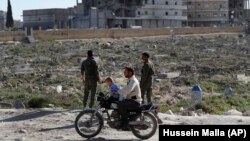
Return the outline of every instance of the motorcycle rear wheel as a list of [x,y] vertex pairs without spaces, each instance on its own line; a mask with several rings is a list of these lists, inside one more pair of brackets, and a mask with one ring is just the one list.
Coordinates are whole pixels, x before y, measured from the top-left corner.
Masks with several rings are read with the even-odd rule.
[[[145,140],[151,138],[155,133],[157,129],[157,124],[158,126],[156,118],[150,113],[146,112],[138,116],[133,120],[136,121],[142,121],[147,123],[149,125],[131,125],[130,127],[133,134],[137,137],[143,140]],[[149,133],[143,134],[145,133],[141,133],[147,130],[149,129]],[[147,126],[147,128],[144,127]]]

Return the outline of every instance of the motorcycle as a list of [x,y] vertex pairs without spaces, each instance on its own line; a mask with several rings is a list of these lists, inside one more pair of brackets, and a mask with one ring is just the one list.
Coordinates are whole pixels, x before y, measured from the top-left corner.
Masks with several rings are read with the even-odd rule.
[[[105,95],[104,93],[100,92],[97,97],[97,99],[98,103],[96,108],[94,109],[88,109],[81,111],[78,115],[75,120],[75,128],[78,134],[83,137],[86,138],[92,138],[98,135],[102,129],[104,125],[104,120],[106,119],[107,120],[107,124],[112,128],[117,129],[121,126],[121,117],[119,113],[118,112],[118,105],[120,102],[119,100],[115,101],[109,105],[108,100],[109,96]],[[137,137],[143,140],[151,138],[155,133],[157,129],[158,123],[161,123],[161,121],[157,115],[159,107],[154,105],[151,103],[148,104],[140,105],[139,109],[132,111],[128,112],[129,122],[129,127],[133,134]]]

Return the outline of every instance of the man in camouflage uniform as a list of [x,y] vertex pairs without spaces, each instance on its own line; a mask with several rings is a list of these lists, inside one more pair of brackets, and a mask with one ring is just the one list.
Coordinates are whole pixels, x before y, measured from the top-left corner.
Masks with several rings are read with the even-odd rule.
[[140,83],[142,99],[143,100],[142,103],[145,103],[145,93],[147,97],[147,101],[148,103],[151,102],[152,90],[152,86],[153,78],[152,78],[155,72],[153,63],[149,60],[150,56],[149,54],[145,52],[145,53],[142,54],[142,59],[144,63],[144,64],[141,71],[141,79]]
[[89,95],[89,93],[91,93],[91,97],[89,105],[89,108],[92,108],[94,106],[96,90],[97,88],[97,83],[98,81],[100,84],[100,79],[98,70],[98,66],[95,60],[94,61],[93,53],[90,49],[87,54],[88,55],[87,59],[82,62],[81,69],[81,80],[82,78],[84,85],[85,83],[84,93],[83,104],[84,108],[86,107]]

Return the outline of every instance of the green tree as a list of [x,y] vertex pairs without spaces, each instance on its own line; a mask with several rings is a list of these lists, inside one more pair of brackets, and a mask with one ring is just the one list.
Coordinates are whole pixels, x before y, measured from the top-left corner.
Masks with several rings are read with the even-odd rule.
[[14,26],[14,22],[12,13],[12,9],[11,5],[10,0],[8,0],[8,2],[7,15],[6,26],[8,29],[13,27]]

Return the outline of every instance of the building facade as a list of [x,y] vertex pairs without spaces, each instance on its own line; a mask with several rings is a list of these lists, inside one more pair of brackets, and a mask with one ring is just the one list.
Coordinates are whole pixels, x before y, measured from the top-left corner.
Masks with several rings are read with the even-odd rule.
[[23,26],[28,28],[31,27],[35,29],[54,29],[54,28],[58,29],[62,28],[66,28],[70,26],[69,17],[70,13],[68,9],[40,9],[36,10],[24,10],[23,13]]
[[196,27],[196,26],[200,27],[207,26],[223,25],[228,23],[229,19],[229,10],[228,5],[229,7],[228,0],[187,0],[188,14],[188,25],[192,27]]
[[242,23],[245,19],[244,14],[244,0],[229,0],[229,17],[230,23],[238,24]]
[[168,27],[181,27],[186,25],[187,23],[187,8],[186,3],[182,0],[144,0],[143,3],[142,7],[137,8],[136,10],[136,14],[135,14],[138,19],[135,23],[137,25],[148,28]]
[[244,10],[245,5],[250,3],[249,0],[81,0],[80,2],[76,0],[76,6],[65,9],[52,9],[30,10],[23,11],[23,15],[24,27],[29,27],[46,29],[57,28],[67,28],[65,27],[74,28],[129,28],[133,27],[152,28],[175,27],[183,27],[187,26],[194,27],[200,27],[213,26],[228,25],[231,21],[242,23],[243,19],[249,18],[249,13]]
[[2,11],[0,11],[0,30],[4,30],[5,29],[6,17],[6,12]]
[[129,28],[135,26],[139,26],[145,28],[170,27],[180,27],[184,24],[186,24],[187,18],[187,7],[183,1],[185,0],[82,0],[81,6],[83,10],[82,12],[81,20],[83,24],[83,28],[116,28],[114,27]]
[[246,21],[249,26],[250,20],[250,0],[244,0],[244,18]]

